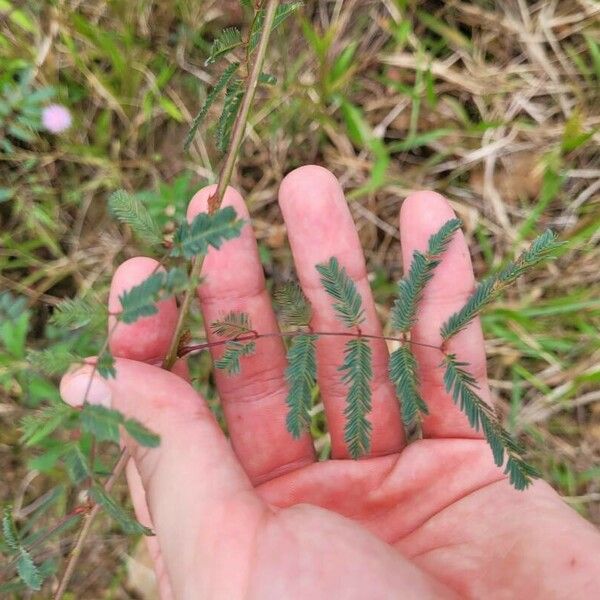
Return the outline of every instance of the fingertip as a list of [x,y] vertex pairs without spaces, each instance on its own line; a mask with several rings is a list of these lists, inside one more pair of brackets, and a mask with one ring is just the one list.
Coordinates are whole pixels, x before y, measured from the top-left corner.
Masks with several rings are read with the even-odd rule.
[[433,191],[424,190],[411,193],[404,201],[401,206],[400,213],[400,226],[408,225],[412,228],[417,228],[422,231],[429,231],[432,233],[438,230],[443,223],[456,216],[454,211],[447,199],[442,195]]
[[305,165],[295,169],[286,175],[280,184],[279,193],[279,199],[280,203],[309,201],[317,197],[325,200],[329,197],[334,197],[343,195],[341,186],[335,175],[327,169],[318,165]]
[[85,403],[104,406],[108,408],[111,406],[111,391],[109,386],[94,369],[93,366],[87,365],[76,370],[66,373],[61,380],[59,388],[61,397],[64,402],[75,408],[81,407]]
[[111,332],[109,343],[111,351],[115,356],[146,362],[159,362],[163,358],[169,347],[172,336],[176,326],[178,312],[175,298],[170,298],[157,303],[158,313],[142,318],[131,324],[119,323],[115,328],[116,318],[114,313],[118,313],[122,308],[120,298],[124,292],[139,284],[156,272],[164,270],[158,261],[152,258],[140,256],[128,260],[121,264],[116,270],[112,280],[108,304],[110,313],[113,313],[109,318],[109,332]]
[[[216,183],[203,188],[196,192],[189,203],[187,211],[187,219],[190,221],[199,214],[208,210],[208,199],[215,194],[217,187]],[[237,216],[243,218],[248,216],[248,211],[244,200],[239,191],[232,186],[228,186],[224,194],[223,199],[222,206],[233,206],[236,210]]]

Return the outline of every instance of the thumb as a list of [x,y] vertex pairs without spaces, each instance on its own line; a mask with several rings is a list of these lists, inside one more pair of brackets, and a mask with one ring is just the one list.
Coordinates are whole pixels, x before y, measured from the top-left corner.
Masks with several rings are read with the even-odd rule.
[[[203,576],[200,565],[207,565],[214,552],[215,537],[223,531],[235,527],[239,543],[246,544],[245,535],[250,537],[258,520],[262,518],[267,507],[256,496],[248,479],[209,409],[190,384],[173,374],[157,367],[125,359],[116,359],[116,378],[103,379],[88,365],[77,371],[64,376],[61,385],[61,396],[71,406],[81,406],[89,384],[88,401],[118,410],[127,417],[136,419],[160,437],[160,445],[156,448],[141,447],[128,437],[124,441],[135,462],[145,491],[151,517],[176,597],[180,597],[182,586],[188,585],[191,570],[197,586],[204,587],[198,578]],[[240,517],[239,524],[231,522],[232,512]]]

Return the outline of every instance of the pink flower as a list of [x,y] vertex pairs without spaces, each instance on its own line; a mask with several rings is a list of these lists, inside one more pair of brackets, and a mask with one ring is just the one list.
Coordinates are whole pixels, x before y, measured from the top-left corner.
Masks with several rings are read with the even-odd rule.
[[56,134],[60,133],[68,129],[72,123],[72,118],[70,112],[65,106],[58,104],[52,104],[45,107],[42,111],[42,122],[45,128],[49,131]]

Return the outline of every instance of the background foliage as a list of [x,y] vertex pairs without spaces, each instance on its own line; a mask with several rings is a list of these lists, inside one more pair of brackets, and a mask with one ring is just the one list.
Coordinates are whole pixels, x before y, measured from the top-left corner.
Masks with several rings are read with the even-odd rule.
[[[600,49],[597,6],[585,0],[568,0],[558,3],[402,1],[312,1],[271,38],[265,71],[277,80],[261,87],[235,182],[248,200],[265,270],[274,284],[292,276],[290,253],[275,201],[278,182],[293,167],[315,161],[336,172],[346,189],[366,253],[378,309],[387,323],[396,281],[402,276],[397,229],[398,204],[412,189],[431,188],[448,195],[464,223],[479,278],[504,266],[498,258],[522,250],[523,241],[552,226],[567,243],[559,260],[534,272],[490,308],[484,318],[492,388],[512,433],[527,432],[533,441],[527,458],[575,507],[595,522],[600,522],[600,384],[600,301],[597,295],[600,216],[599,151]],[[19,423],[41,404],[57,403],[55,420],[48,423],[49,434],[70,417],[60,406],[54,379],[29,368],[26,348],[43,351],[51,342],[78,356],[96,353],[98,338],[73,331],[74,323],[51,322],[52,309],[62,298],[83,295],[90,306],[78,316],[103,328],[102,307],[112,271],[121,260],[146,251],[109,217],[108,197],[121,186],[135,195],[167,233],[196,189],[214,180],[221,156],[213,135],[223,98],[218,98],[187,152],[182,151],[189,125],[228,62],[205,66],[219,31],[247,23],[237,0],[157,2],[149,0],[32,1],[0,0],[0,139],[0,367],[0,502],[13,502],[17,525],[39,512],[41,520],[63,509],[64,497],[49,491],[68,481],[56,462],[59,440],[30,438]],[[138,557],[135,541],[104,521],[85,551],[85,569],[72,581],[74,598],[129,598],[145,593],[138,581],[144,573],[124,552]],[[51,100],[68,106],[75,125],[63,135],[50,135],[39,128],[40,108]],[[214,402],[207,356],[201,355],[192,364],[198,387]],[[313,429],[321,455],[329,452],[319,403]],[[61,544],[70,543],[67,522]],[[48,560],[66,548],[50,548]],[[121,486],[112,494],[125,497]]]

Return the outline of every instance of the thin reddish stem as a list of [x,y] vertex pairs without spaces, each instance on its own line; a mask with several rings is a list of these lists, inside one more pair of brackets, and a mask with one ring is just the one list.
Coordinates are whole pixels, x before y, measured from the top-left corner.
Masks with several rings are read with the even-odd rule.
[[290,332],[264,333],[258,333],[254,331],[234,338],[214,341],[210,342],[208,341],[183,347],[179,354],[179,358],[194,352],[205,350],[214,347],[218,347],[226,344],[232,341],[246,341],[277,337],[286,338],[309,334],[318,336],[343,337],[361,337],[365,338],[406,343],[429,348],[442,352],[444,351],[438,346],[409,340],[405,338],[401,338],[386,336],[371,335],[360,332],[360,334],[352,332],[332,332],[318,331],[312,330],[310,327],[305,330],[298,330]]

